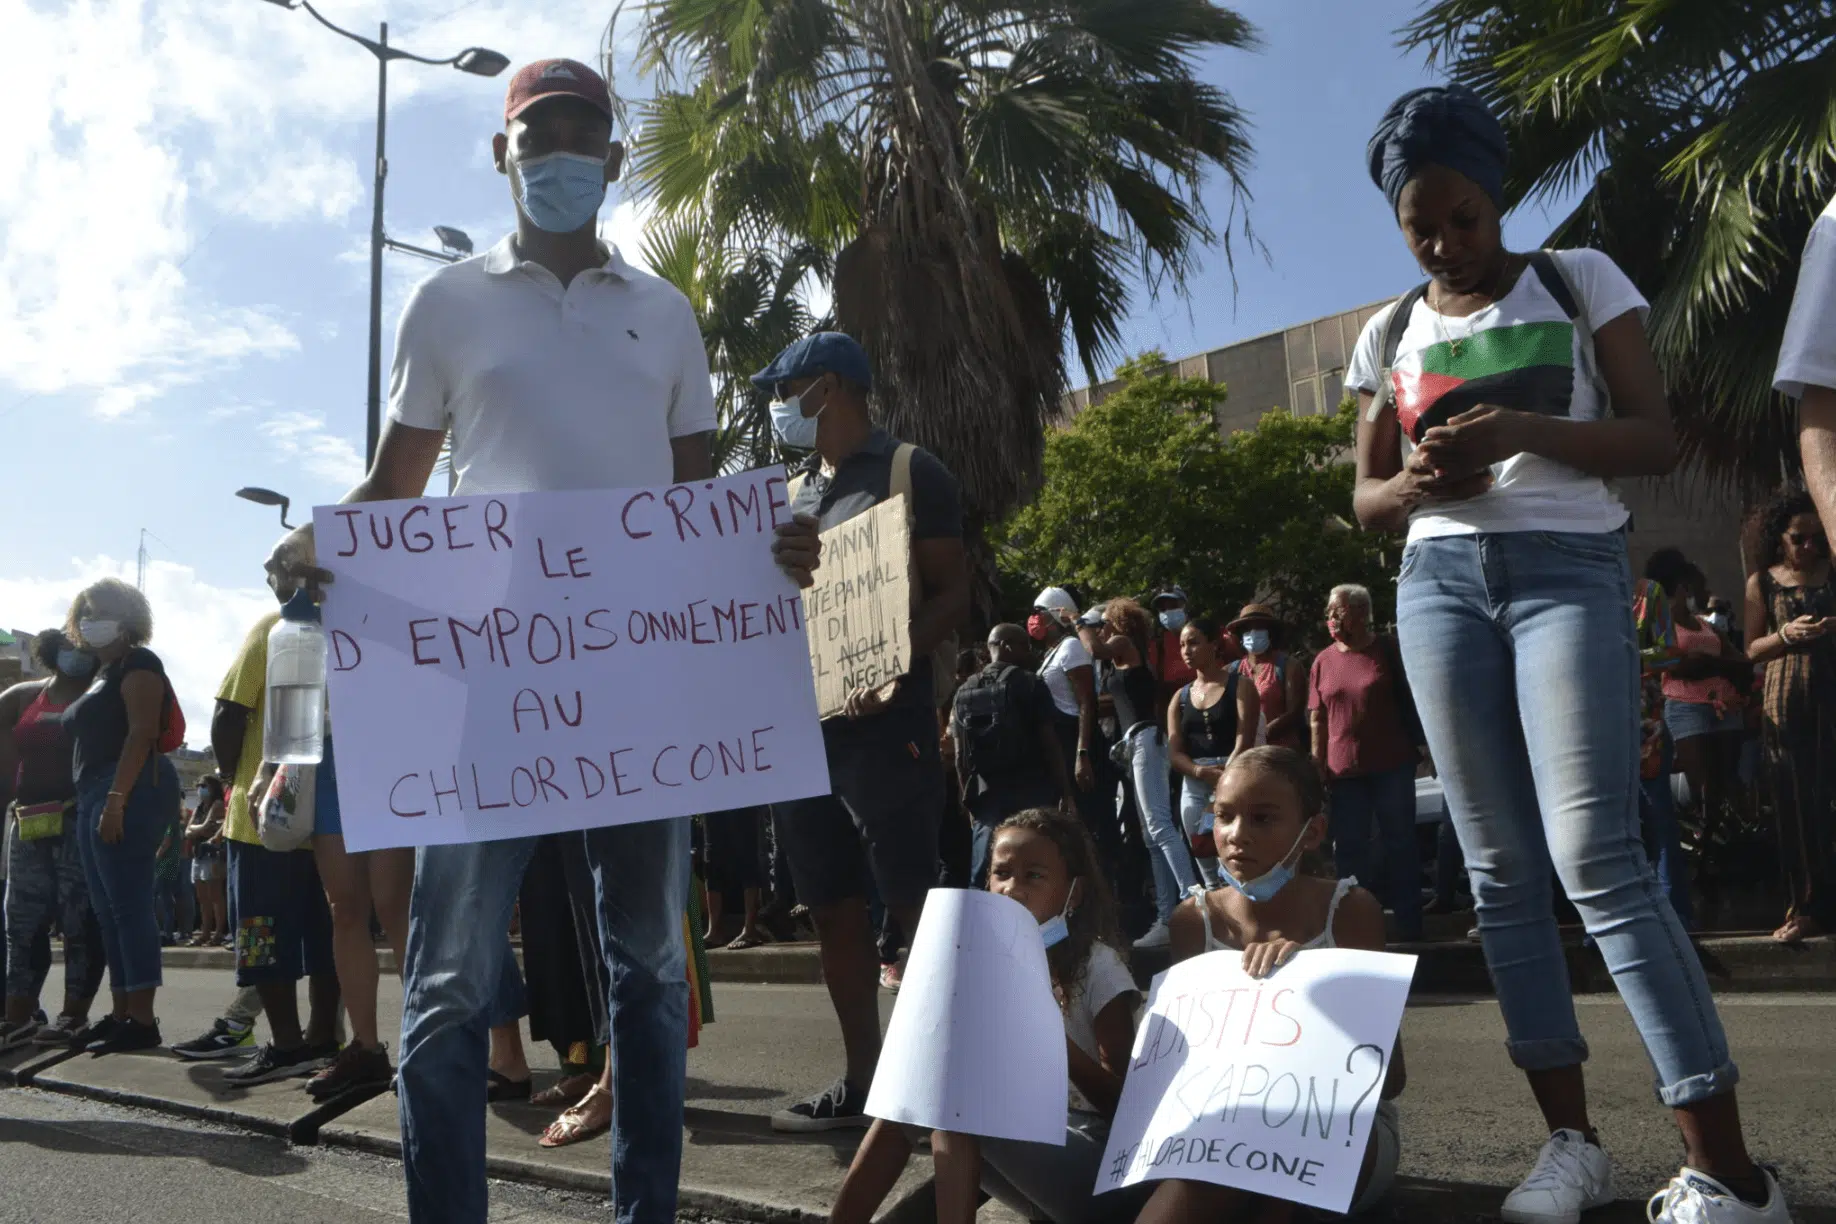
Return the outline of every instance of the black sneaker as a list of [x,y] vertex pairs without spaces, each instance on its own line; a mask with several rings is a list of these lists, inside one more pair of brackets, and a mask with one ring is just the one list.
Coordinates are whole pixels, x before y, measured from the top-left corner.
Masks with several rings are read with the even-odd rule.
[[157,1048],[163,1044],[157,1022],[147,1026],[129,1017],[114,1021],[103,1037],[93,1037],[84,1048],[93,1056],[98,1057],[108,1054],[139,1051]]
[[36,1019],[28,1019],[20,1022],[0,1024],[0,1052],[11,1051],[33,1042],[42,1029],[42,1023]]
[[171,1046],[173,1053],[182,1059],[193,1061],[210,1060],[247,1056],[254,1044],[253,1025],[238,1027],[223,1018],[218,1018],[209,1032],[189,1041]]
[[776,1112],[771,1119],[772,1130],[781,1132],[804,1133],[850,1128],[866,1128],[872,1121],[864,1113],[865,1094],[843,1078],[813,1099]]
[[283,1050],[269,1043],[260,1047],[256,1054],[245,1063],[225,1073],[223,1079],[228,1083],[241,1086],[247,1086],[310,1075],[320,1069],[331,1055],[321,1047],[304,1045],[290,1050]]

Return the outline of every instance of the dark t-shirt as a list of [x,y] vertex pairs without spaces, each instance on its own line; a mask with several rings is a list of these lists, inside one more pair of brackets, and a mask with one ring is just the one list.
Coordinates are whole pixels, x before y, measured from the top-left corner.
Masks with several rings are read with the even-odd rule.
[[70,737],[62,718],[67,706],[51,704],[47,699],[50,686],[49,681],[22,713],[13,730],[18,759],[14,798],[22,806],[68,801],[75,796]]
[[[801,481],[791,502],[792,513],[815,515],[823,532],[866,512],[890,497],[893,458],[900,443],[883,429],[875,428],[861,448],[841,462],[832,477],[822,474],[820,454],[814,454],[795,474]],[[922,448],[915,448],[910,461],[912,541],[962,537],[963,531],[960,489],[957,480],[937,458]],[[907,674],[888,713],[908,707],[930,713],[935,707],[932,671],[926,659]],[[870,727],[878,718],[852,723],[855,728]],[[830,719],[824,725],[826,733],[843,720]]]
[[[121,689],[126,673],[147,669],[164,677],[163,664],[156,654],[143,647],[135,647],[119,661],[104,668],[91,688],[65,711],[64,718],[71,731],[74,742],[74,777],[80,786],[91,776],[115,770],[128,732],[128,716]],[[149,765],[157,754],[149,752]]]
[[1181,688],[1176,699],[1179,706],[1181,735],[1186,755],[1195,760],[1228,758],[1235,750],[1238,733],[1237,678],[1232,671],[1232,682],[1210,707],[1202,709],[1193,704],[1190,684]]
[[1398,684],[1383,639],[1376,639],[1363,651],[1346,651],[1333,644],[1316,656],[1310,674],[1309,709],[1325,711],[1328,737],[1327,763],[1334,776],[1358,776],[1390,770],[1417,761],[1417,753],[1407,729]]
[[1159,709],[1155,700],[1157,689],[1154,673],[1144,663],[1130,668],[1110,667],[1105,674],[1105,688],[1113,703],[1119,732],[1126,733],[1143,722],[1161,725],[1158,717]]

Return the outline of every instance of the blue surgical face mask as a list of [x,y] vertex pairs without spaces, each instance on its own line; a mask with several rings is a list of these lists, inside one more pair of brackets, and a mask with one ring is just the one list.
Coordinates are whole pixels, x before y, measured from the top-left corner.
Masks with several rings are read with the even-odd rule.
[[573,233],[592,224],[606,195],[606,164],[604,160],[581,154],[557,152],[514,163],[515,171],[513,185],[518,203],[526,217],[540,229],[553,233]]
[[1188,619],[1188,613],[1183,609],[1171,609],[1158,613],[1158,621],[1164,629],[1176,633],[1184,627]]
[[802,399],[815,389],[813,385],[800,395],[774,402],[769,406],[774,432],[785,446],[799,450],[814,450],[822,408],[813,416],[803,416]]
[[1245,651],[1250,654],[1260,654],[1267,651],[1270,645],[1270,632],[1266,629],[1254,629],[1244,631],[1240,636],[1241,643]]
[[1071,898],[1068,893],[1065,905],[1061,913],[1038,925],[1045,947],[1049,949],[1069,938],[1068,917],[1072,911]]
[[1220,857],[1218,865],[1219,872],[1225,881],[1254,903],[1265,903],[1273,899],[1294,877],[1292,862],[1306,832],[1304,828],[1281,863],[1262,875],[1248,881],[1238,881]]
[[57,651],[56,666],[59,672],[73,678],[85,678],[95,670],[96,658],[88,652],[73,648],[67,647]]

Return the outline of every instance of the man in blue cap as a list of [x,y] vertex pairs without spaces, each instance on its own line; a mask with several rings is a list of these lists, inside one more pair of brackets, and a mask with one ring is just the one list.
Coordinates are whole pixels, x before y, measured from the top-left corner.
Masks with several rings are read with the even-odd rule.
[[810,908],[820,940],[824,976],[842,1029],[847,1065],[843,1077],[816,1097],[775,1114],[774,1129],[803,1132],[867,1126],[863,1109],[880,1050],[876,947],[867,904],[870,883],[905,934],[915,933],[925,893],[936,883],[939,823],[946,801],[931,653],[953,636],[970,611],[959,485],[939,459],[873,425],[866,401],[873,383],[867,355],[855,340],[838,332],[819,332],[791,345],[751,381],[773,394],[773,429],[786,447],[812,452],[791,474],[791,510],[817,518],[825,531],[903,492],[908,499],[917,594],[911,621],[912,670],[887,689],[861,690],[849,696],[845,713],[822,724],[834,794],[776,806],[775,817],[799,899]]

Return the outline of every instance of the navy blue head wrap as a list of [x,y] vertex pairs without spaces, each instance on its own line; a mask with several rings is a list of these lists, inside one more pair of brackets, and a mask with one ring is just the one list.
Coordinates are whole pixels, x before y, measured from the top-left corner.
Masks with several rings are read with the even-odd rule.
[[1505,206],[1503,184],[1508,148],[1504,129],[1480,95],[1466,86],[1453,85],[1415,89],[1402,95],[1388,108],[1366,147],[1370,178],[1384,192],[1394,212],[1404,187],[1424,165],[1435,164],[1460,173],[1483,188],[1502,212]]

